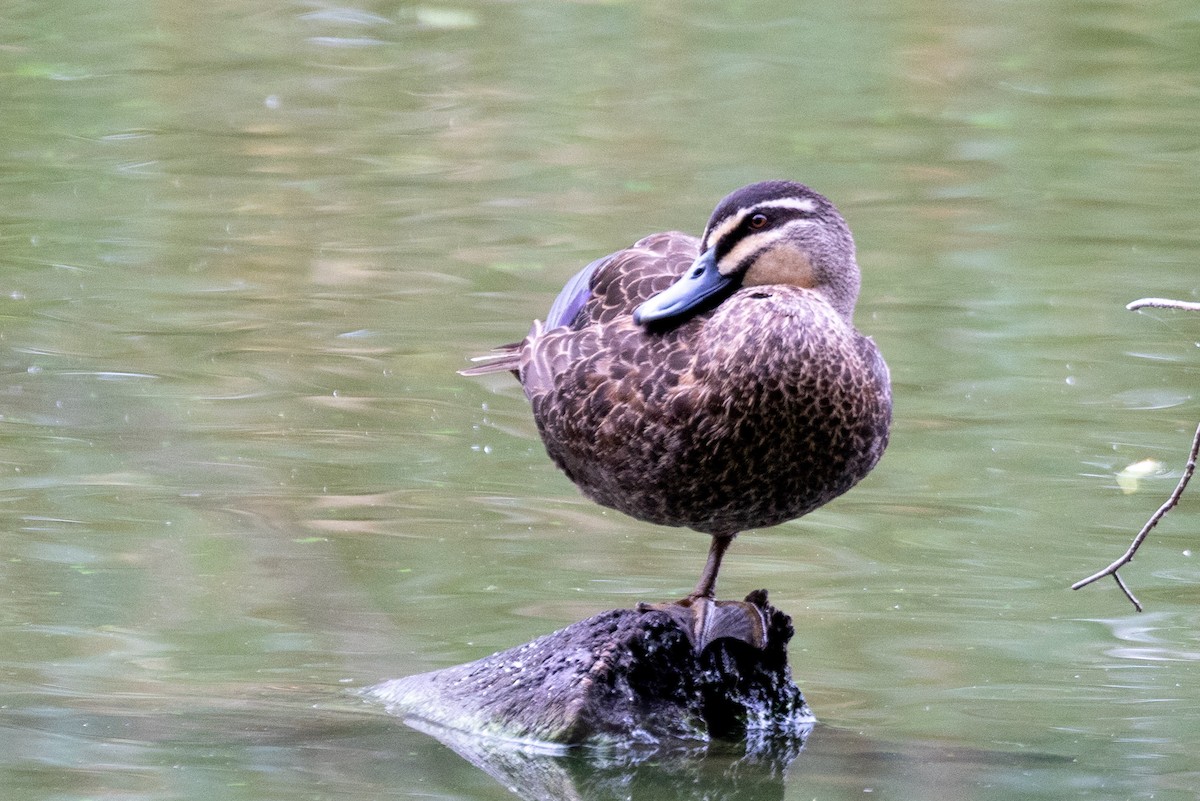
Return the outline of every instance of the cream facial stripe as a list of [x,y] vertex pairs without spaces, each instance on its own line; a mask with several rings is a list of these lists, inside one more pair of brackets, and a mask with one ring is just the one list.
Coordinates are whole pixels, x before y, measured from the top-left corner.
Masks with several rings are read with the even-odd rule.
[[804,219],[794,219],[777,228],[769,229],[757,234],[753,234],[742,239],[728,252],[722,256],[718,264],[719,271],[724,275],[729,275],[738,270],[745,260],[756,253],[770,249],[774,242],[786,242],[791,238],[790,233],[797,229],[811,226],[815,224],[812,220]]
[[749,211],[742,209],[733,215],[728,217],[715,228],[708,232],[703,244],[703,249],[707,250],[713,246],[713,243],[721,240],[725,236],[739,225]]
[[748,215],[762,211],[776,209],[792,210],[804,213],[814,213],[817,208],[816,202],[810,198],[781,198],[756,204],[750,207],[741,209],[728,217],[715,228],[710,231],[704,241],[705,249],[712,247],[713,243],[718,241],[738,226]]
[[812,213],[816,211],[816,202],[810,198],[783,198],[775,200],[769,201],[757,204],[749,210],[756,211],[767,209],[786,209],[800,211],[806,213]]

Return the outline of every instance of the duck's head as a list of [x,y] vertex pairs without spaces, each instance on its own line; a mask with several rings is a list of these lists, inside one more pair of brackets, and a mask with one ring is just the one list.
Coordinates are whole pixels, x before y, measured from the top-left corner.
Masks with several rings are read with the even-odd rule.
[[826,301],[849,321],[859,292],[860,275],[852,237],[844,218],[827,198],[801,184],[787,181],[770,181],[749,185],[730,194],[719,203],[707,225],[701,243],[701,254],[677,282],[640,305],[634,312],[634,320],[643,326],[675,323],[716,304],[742,286],[794,284],[822,295]]

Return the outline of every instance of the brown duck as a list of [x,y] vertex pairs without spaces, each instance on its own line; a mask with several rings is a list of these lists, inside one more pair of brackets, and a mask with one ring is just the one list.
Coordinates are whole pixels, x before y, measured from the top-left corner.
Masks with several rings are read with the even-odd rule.
[[841,214],[826,198],[798,182],[770,181],[743,187],[719,202],[700,239],[679,232],[657,233],[588,265],[568,282],[551,307],[546,322],[536,321],[524,341],[500,348],[464,375],[512,370],[522,384],[549,455],[587,497],[644,521],[696,529],[713,537],[707,563],[692,594],[674,604],[657,605],[684,623],[697,650],[723,635],[762,645],[765,627],[755,606],[714,600],[717,575],[725,550],[740,531],[779,524],[802,516],[847,491],[875,466],[887,445],[891,413],[889,372],[873,341],[857,332],[851,320],[861,281],[852,236]]

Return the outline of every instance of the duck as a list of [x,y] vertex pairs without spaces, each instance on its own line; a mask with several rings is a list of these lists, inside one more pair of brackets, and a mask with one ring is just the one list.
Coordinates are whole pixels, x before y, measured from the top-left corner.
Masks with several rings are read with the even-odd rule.
[[727,548],[741,532],[775,526],[803,516],[848,491],[876,466],[888,445],[892,408],[889,368],[875,343],[852,323],[861,281],[853,237],[845,219],[829,199],[801,183],[774,179],[742,187],[720,200],[699,237],[676,231],[653,234],[587,265],[565,284],[542,321],[535,320],[523,341],[501,346],[460,372],[468,377],[509,370],[520,382],[549,457],[589,499],[645,522],[693,529],[711,536],[706,562],[693,592],[677,602],[639,606],[668,612],[684,628],[697,651],[725,636],[763,647],[768,626],[759,603],[716,600],[717,577]]

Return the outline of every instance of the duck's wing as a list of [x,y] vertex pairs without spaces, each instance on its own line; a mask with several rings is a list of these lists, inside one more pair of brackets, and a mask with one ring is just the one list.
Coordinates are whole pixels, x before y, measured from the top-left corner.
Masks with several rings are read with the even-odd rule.
[[[596,271],[620,253],[616,253],[597,259],[586,266],[570,278],[553,301],[546,318],[545,328],[556,328],[570,325],[583,309],[592,294],[591,282]],[[470,358],[475,366],[458,371],[460,375],[475,376],[504,371],[519,372],[522,342],[499,345],[488,353]],[[535,321],[534,329],[529,336],[540,330],[541,323]]]
[[[618,254],[611,254],[590,263],[568,280],[553,302],[547,315],[545,326],[551,328],[569,325],[584,307],[591,295],[591,280],[597,269]],[[498,346],[488,353],[470,358],[475,366],[458,371],[460,375],[475,376],[504,371],[519,372],[522,343],[518,342]]]
[[545,326],[550,329],[565,325],[570,325],[592,295],[591,280],[598,269],[618,254],[612,254],[595,260],[578,272],[566,283],[553,302],[546,317]]
[[[658,290],[659,284],[669,284],[695,259],[699,242],[693,237],[675,231],[649,235],[628,248],[594,260],[569,279],[552,303],[543,325],[546,331],[564,326],[578,329],[590,324],[607,322],[618,314],[630,312]],[[588,306],[593,297],[599,301]]]
[[633,310],[654,295],[666,288],[685,272],[697,257],[699,250],[699,239],[680,232],[665,232],[647,236],[628,248],[612,254],[593,263],[589,297],[584,299],[583,314],[577,314],[572,327],[578,329],[595,324],[608,325],[621,318],[629,318],[629,324],[633,325],[631,317]]
[[[647,236],[630,247],[595,260],[584,267],[568,280],[551,305],[544,323],[536,322],[524,342],[499,346],[490,353],[472,358],[476,365],[458,372],[466,377],[505,371],[518,372],[521,368],[522,352],[541,341],[547,346],[535,360],[541,362],[550,361],[560,365],[595,346],[593,338],[559,340],[558,334],[581,331],[596,325],[607,326],[622,318],[632,327],[632,311],[651,296],[664,289],[683,273],[696,257],[699,245],[697,238],[678,232],[666,232]],[[555,341],[552,345],[544,338],[553,333]]]
[[552,310],[560,310],[565,319],[549,318],[546,324],[536,323],[521,347],[519,376],[530,399],[562,381],[573,382],[582,390],[604,381],[610,371],[629,373],[623,366],[634,361],[634,352],[640,350],[647,334],[644,328],[633,321],[632,312],[643,302],[675,281],[695,261],[699,245],[695,237],[676,232],[650,235],[626,249],[597,260],[587,267],[587,292],[576,284],[567,298],[561,293]]

